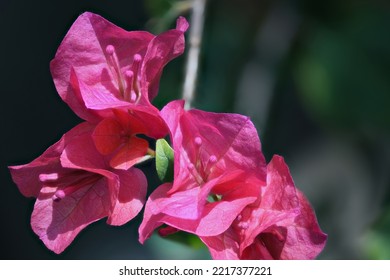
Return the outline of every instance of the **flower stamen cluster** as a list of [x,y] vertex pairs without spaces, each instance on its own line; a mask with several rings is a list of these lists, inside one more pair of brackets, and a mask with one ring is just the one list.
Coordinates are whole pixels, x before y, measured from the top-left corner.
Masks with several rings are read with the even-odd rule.
[[133,56],[133,60],[130,66],[123,72],[120,66],[117,54],[113,45],[107,45],[106,49],[107,58],[107,62],[109,66],[112,76],[116,78],[118,89],[123,99],[132,103],[137,103],[141,97],[141,93],[139,87],[139,83],[138,78],[142,56],[138,53]]

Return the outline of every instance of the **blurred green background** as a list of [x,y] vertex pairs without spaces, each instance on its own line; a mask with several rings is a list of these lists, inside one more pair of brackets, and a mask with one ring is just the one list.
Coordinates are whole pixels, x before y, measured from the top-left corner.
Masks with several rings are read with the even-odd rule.
[[[390,259],[390,18],[390,1],[314,1],[208,0],[200,61],[199,76],[194,107],[214,112],[234,112],[250,116],[258,129],[267,161],[276,153],[285,157],[297,187],[304,192],[315,209],[322,230],[328,234],[328,244],[318,259]],[[57,95],[49,74],[49,63],[67,30],[78,15],[85,11],[95,12],[127,30],[144,29],[157,33],[173,27],[176,17],[180,14],[190,18],[190,13],[184,10],[188,2],[179,0],[101,1],[2,1],[0,7],[2,70],[0,77],[2,86],[1,118],[3,135],[1,144],[3,189],[1,208],[1,259],[187,259],[210,258],[207,251],[203,246],[193,248],[154,236],[143,247],[137,243],[137,228],[140,222],[139,218],[120,228],[110,227],[101,221],[88,227],[62,255],[58,256],[48,251],[31,230],[29,220],[34,200],[24,198],[13,183],[5,166],[27,163],[39,155],[79,121]],[[154,103],[160,108],[169,101],[180,98],[184,79],[185,54],[166,66],[162,77],[159,94]],[[150,191],[159,184],[155,176],[149,176]],[[151,173],[153,166],[143,166],[145,172]]]

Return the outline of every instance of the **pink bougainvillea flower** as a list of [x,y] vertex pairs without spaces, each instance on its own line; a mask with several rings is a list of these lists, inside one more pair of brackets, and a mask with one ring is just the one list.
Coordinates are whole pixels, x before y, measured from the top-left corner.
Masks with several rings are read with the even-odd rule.
[[275,155],[267,167],[267,185],[262,188],[262,195],[256,202],[246,207],[227,230],[222,235],[201,237],[202,241],[207,245],[211,254],[214,259],[313,259],[324,249],[327,237],[321,230],[316,219],[315,214],[309,203],[302,193],[296,189],[287,166],[282,157]]
[[172,101],[162,111],[162,115],[170,128],[174,151],[174,182],[161,185],[152,193],[147,202],[144,215],[144,219],[139,230],[141,244],[158,227],[165,224],[177,229],[182,230],[204,236],[219,234],[226,230],[244,207],[256,200],[260,193],[260,186],[265,183],[265,161],[261,151],[260,141],[255,128],[248,117],[235,114],[221,114],[204,112],[199,110],[183,111],[183,101]]
[[98,15],[88,12],[79,16],[72,26],[63,40],[51,64],[51,70],[55,85],[61,97],[73,110],[76,114],[85,120],[96,125],[93,135],[94,143],[97,149],[102,155],[111,157],[110,166],[117,169],[127,169],[142,160],[147,155],[149,145],[147,141],[136,136],[142,134],[155,139],[162,138],[168,134],[168,129],[157,108],[151,105],[150,101],[156,96],[160,77],[164,66],[172,59],[184,52],[184,33],[188,27],[187,21],[181,17],[177,20],[177,28],[156,36],[144,31],[128,32],[114,25]]
[[237,114],[207,112],[194,109],[187,111],[183,109],[184,101],[180,100],[168,103],[160,113],[166,122],[170,130],[173,147],[175,153],[174,162],[174,179],[173,188],[169,191],[172,193],[180,189],[188,189],[219,177],[224,173],[231,173],[235,170],[245,171],[246,174],[250,174],[255,176],[261,181],[265,182],[266,174],[266,163],[263,155],[261,151],[261,144],[256,129],[251,121],[249,117]]
[[126,171],[110,169],[104,157],[96,150],[91,136],[94,126],[87,123],[82,123],[68,132],[56,143],[50,147],[39,157],[29,164],[17,166],[11,166],[10,170],[14,181],[23,195],[37,198],[32,215],[31,224],[34,231],[49,249],[60,254],[74,239],[81,230],[94,221],[107,217],[107,223],[111,225],[122,225],[136,216],[141,209],[145,199],[147,182],[145,176],[140,170],[133,168]]
[[87,121],[96,121],[96,114],[101,114],[100,110],[124,107],[129,110],[137,109],[155,112],[149,102],[157,95],[160,77],[164,66],[172,59],[183,53],[184,49],[184,33],[188,27],[187,21],[183,17],[178,18],[176,28],[156,36],[144,31],[125,31],[96,14],[86,12],[79,16],[70,29],[61,44],[51,64],[51,71],[55,85],[62,99],[71,107],[74,112]]

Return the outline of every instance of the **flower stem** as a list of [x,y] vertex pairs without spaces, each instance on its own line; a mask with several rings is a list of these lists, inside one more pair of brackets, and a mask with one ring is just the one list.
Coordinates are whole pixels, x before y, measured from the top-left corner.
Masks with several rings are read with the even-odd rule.
[[197,75],[199,62],[199,58],[202,35],[204,22],[204,13],[206,4],[206,0],[193,0],[192,12],[190,28],[189,41],[189,51],[187,56],[186,65],[186,71],[184,84],[183,88],[182,97],[185,101],[185,109],[189,109],[194,98],[196,85]]
[[156,153],[153,149],[149,148],[148,147],[147,154],[148,155],[154,158],[156,155]]

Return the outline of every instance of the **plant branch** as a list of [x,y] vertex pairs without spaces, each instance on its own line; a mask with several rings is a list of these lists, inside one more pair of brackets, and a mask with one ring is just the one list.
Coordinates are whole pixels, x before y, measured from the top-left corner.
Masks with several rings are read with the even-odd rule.
[[185,109],[189,109],[194,99],[196,86],[197,77],[199,61],[200,49],[203,29],[204,21],[204,15],[206,0],[193,0],[192,13],[190,26],[189,43],[189,51],[187,56],[185,78],[182,95],[182,97],[185,101]]

